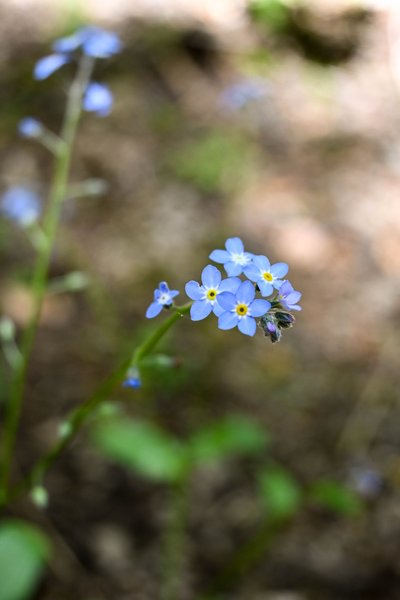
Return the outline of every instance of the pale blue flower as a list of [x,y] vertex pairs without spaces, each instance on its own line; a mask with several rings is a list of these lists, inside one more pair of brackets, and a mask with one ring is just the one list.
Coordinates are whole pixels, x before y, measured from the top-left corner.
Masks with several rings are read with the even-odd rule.
[[43,126],[41,122],[34,118],[30,117],[24,117],[18,124],[18,130],[19,134],[23,137],[30,138],[36,138],[40,137],[43,132]]
[[263,296],[268,296],[273,293],[274,289],[279,289],[282,283],[281,278],[287,274],[289,268],[286,263],[275,263],[273,266],[265,255],[252,256],[254,257],[252,263],[244,269],[244,273],[250,280],[255,282]]
[[146,318],[153,318],[159,315],[163,308],[172,305],[173,301],[173,298],[179,294],[179,291],[175,290],[169,290],[168,286],[166,282],[161,282],[158,287],[154,292],[154,301],[151,303],[146,312]]
[[31,189],[25,186],[12,186],[2,196],[0,200],[0,210],[7,218],[24,227],[31,225],[38,219],[41,211],[41,201],[39,196]]
[[239,110],[243,108],[248,104],[263,98],[266,94],[266,84],[261,80],[253,78],[253,79],[248,78],[237,82],[225,88],[221,95],[221,104],[231,110]]
[[237,326],[239,330],[245,335],[254,336],[256,329],[256,324],[255,317],[260,317],[267,313],[271,307],[271,303],[262,299],[255,299],[255,289],[253,285],[249,280],[241,283],[236,293],[224,292],[219,295],[217,301],[225,311],[219,316],[218,325],[219,328],[225,330],[231,329]]
[[293,310],[297,311],[301,311],[303,309],[297,304],[300,300],[303,294],[298,291],[294,290],[292,284],[288,280],[284,280],[279,288],[278,295],[276,301],[284,308],[289,311]]
[[94,112],[99,116],[107,116],[111,111],[113,103],[113,96],[108,86],[95,82],[91,82],[87,88],[83,100],[83,108],[87,111]]
[[253,256],[253,254],[244,251],[243,241],[237,237],[227,239],[225,246],[227,250],[214,250],[209,256],[210,259],[218,263],[223,264],[226,271],[229,276],[237,276],[241,274],[246,266],[250,264]]
[[38,80],[44,80],[61,67],[65,64],[69,62],[69,57],[63,54],[54,54],[41,58],[36,64],[34,68],[34,78]]
[[201,277],[202,285],[195,281],[190,281],[186,284],[185,289],[186,293],[194,302],[191,307],[190,313],[192,321],[198,321],[204,319],[212,312],[217,316],[221,315],[224,310],[217,302],[218,295],[223,292],[236,292],[241,282],[240,278],[234,277],[221,281],[221,273],[216,267],[209,265],[203,269]]
[[118,35],[113,32],[109,32],[98,27],[88,26],[80,29],[72,35],[56,40],[53,45],[53,49],[57,52],[64,53],[70,53],[81,47],[84,54],[97,58],[107,58],[121,51],[122,45]]

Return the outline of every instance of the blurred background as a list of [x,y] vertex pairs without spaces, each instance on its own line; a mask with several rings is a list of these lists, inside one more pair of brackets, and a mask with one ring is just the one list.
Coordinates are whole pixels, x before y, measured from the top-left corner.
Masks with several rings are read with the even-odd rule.
[[[82,292],[47,298],[30,371],[17,457],[21,474],[52,444],[60,418],[85,399],[127,350],[153,327],[143,316],[158,282],[165,279],[184,303],[184,282],[198,278],[212,248],[222,248],[227,237],[240,236],[248,250],[290,264],[289,280],[304,294],[295,327],[275,346],[259,332],[254,338],[218,330],[213,318],[200,323],[181,322],[162,346],[174,358],[172,368],[149,368],[141,391],[122,389],[114,395],[130,418],[150,420],[179,441],[234,414],[258,424],[269,439],[265,450],[235,455],[199,468],[191,478],[184,571],[178,598],[249,600],[394,600],[400,598],[399,313],[400,237],[400,6],[394,1],[184,0],[3,0],[0,4],[0,193],[11,185],[31,185],[45,200],[52,171],[52,157],[35,143],[18,138],[15,127],[24,115],[34,116],[58,132],[72,70],[69,65],[44,82],[32,80],[33,63],[48,53],[53,40],[89,22],[117,32],[124,43],[123,53],[97,65],[96,78],[110,86],[115,98],[113,113],[105,119],[84,115],[77,141],[70,180],[105,179],[108,187],[103,195],[67,202],[50,276],[83,270],[91,284]],[[8,513],[38,524],[53,539],[53,560],[32,597],[43,599],[144,600],[157,599],[163,529],[169,514],[170,485],[118,464],[82,434],[46,477],[50,506],[42,512],[23,499]],[[0,219],[1,311],[22,328],[29,316],[32,251],[24,233]]]

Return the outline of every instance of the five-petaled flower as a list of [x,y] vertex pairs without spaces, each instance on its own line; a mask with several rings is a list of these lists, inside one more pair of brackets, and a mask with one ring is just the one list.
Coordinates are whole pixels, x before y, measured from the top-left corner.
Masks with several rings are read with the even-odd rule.
[[218,263],[223,264],[226,271],[229,276],[237,276],[241,274],[246,266],[250,264],[254,255],[244,251],[244,246],[242,240],[237,237],[227,239],[225,244],[226,250],[222,250],[218,249],[213,251],[209,256],[210,259]]
[[260,317],[265,314],[271,307],[271,303],[262,299],[255,299],[255,289],[253,284],[249,281],[243,281],[240,285],[236,293],[224,292],[219,295],[217,301],[224,310],[218,321],[218,327],[224,330],[228,330],[237,326],[242,333],[250,336],[254,336],[256,329],[256,322],[254,317]]
[[240,279],[236,277],[229,278],[222,280],[220,271],[212,265],[208,265],[203,269],[201,277],[202,285],[195,281],[190,281],[186,284],[185,289],[186,293],[194,302],[191,307],[190,312],[192,321],[198,321],[204,319],[212,312],[219,317],[225,310],[218,304],[217,300],[220,293],[227,292],[235,293],[241,283]]
[[113,100],[112,94],[107,85],[95,82],[91,82],[87,88],[83,100],[83,108],[87,111],[95,112],[99,116],[107,116],[111,111]]
[[146,318],[153,318],[159,315],[163,308],[163,307],[167,307],[173,304],[173,298],[179,294],[179,291],[175,290],[169,290],[167,282],[161,282],[158,287],[154,292],[154,301],[151,303],[146,312]]
[[287,274],[289,268],[287,264],[282,262],[271,265],[267,257],[262,255],[257,255],[253,257],[252,263],[244,269],[244,273],[249,279],[257,284],[260,291],[263,296],[268,296],[272,294],[274,289],[279,289],[282,283],[281,278]]
[[301,307],[297,303],[300,301],[302,294],[301,292],[294,290],[292,284],[286,279],[281,285],[278,291],[278,295],[276,301],[285,309],[289,311],[293,310],[298,311],[302,311]]

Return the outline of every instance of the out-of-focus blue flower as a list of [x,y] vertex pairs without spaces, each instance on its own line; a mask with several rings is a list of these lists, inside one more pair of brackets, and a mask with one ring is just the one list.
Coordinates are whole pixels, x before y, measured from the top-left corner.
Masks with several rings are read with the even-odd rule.
[[244,251],[243,241],[237,237],[227,239],[225,246],[227,250],[214,250],[209,256],[210,259],[218,263],[223,264],[226,271],[229,276],[237,276],[241,274],[246,266],[250,264],[254,255]]
[[23,137],[30,138],[35,138],[40,137],[43,132],[43,127],[41,123],[37,119],[30,117],[24,117],[18,124],[18,130],[19,134]]
[[137,389],[141,387],[141,381],[139,377],[137,376],[133,376],[135,377],[128,377],[122,382],[123,387],[127,387]]
[[275,289],[279,289],[282,284],[281,278],[287,274],[289,268],[286,263],[278,263],[271,265],[267,257],[261,255],[253,256],[253,260],[251,265],[247,266],[244,270],[245,275],[252,281],[256,282],[260,291],[263,296],[269,296]]
[[209,265],[203,269],[201,277],[202,285],[195,281],[190,281],[186,284],[185,289],[186,293],[194,302],[191,307],[190,313],[192,321],[198,321],[204,319],[212,312],[219,317],[225,310],[218,304],[217,299],[218,295],[223,292],[230,292],[235,294],[241,282],[240,278],[234,277],[221,281],[221,273],[216,267]]
[[41,211],[41,202],[40,198],[33,190],[28,187],[22,186],[12,186],[2,196],[0,202],[0,208],[2,213],[9,219],[22,226],[29,226],[37,220]]
[[244,79],[229,86],[221,93],[221,102],[222,106],[226,107],[233,111],[241,109],[251,102],[256,101],[264,97],[266,93],[266,86],[261,80],[255,79]]
[[107,58],[121,51],[122,45],[120,39],[114,32],[109,32],[98,27],[88,26],[80,29],[72,35],[56,40],[52,47],[56,52],[65,53],[70,53],[81,47],[84,54],[97,58]]
[[280,286],[278,292],[277,300],[282,307],[289,311],[293,310],[298,311],[302,311],[301,307],[297,303],[301,300],[302,294],[298,291],[294,290],[292,284],[286,279]]
[[94,82],[91,82],[87,88],[83,100],[83,108],[87,111],[95,112],[99,116],[107,116],[111,111],[113,103],[113,96],[110,90],[106,85]]
[[224,330],[228,330],[237,326],[240,331],[245,335],[254,336],[256,329],[256,322],[254,317],[260,317],[265,314],[271,307],[271,303],[262,299],[255,299],[255,288],[251,282],[246,281],[241,283],[236,293],[224,292],[218,295],[217,301],[224,310],[218,321],[218,327]]
[[41,58],[36,64],[34,68],[34,78],[38,80],[44,80],[61,67],[65,64],[69,62],[69,57],[63,54],[54,54]]
[[173,302],[173,298],[179,294],[179,291],[175,290],[169,290],[167,282],[161,282],[158,287],[154,292],[154,301],[151,303],[146,312],[146,318],[152,318],[157,317],[165,306],[170,306]]

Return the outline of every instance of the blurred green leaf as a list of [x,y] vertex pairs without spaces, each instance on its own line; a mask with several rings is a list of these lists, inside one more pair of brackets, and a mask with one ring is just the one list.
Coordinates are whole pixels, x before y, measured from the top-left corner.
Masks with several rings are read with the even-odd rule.
[[336,482],[326,480],[317,482],[311,487],[310,494],[311,499],[317,503],[337,513],[347,515],[355,515],[360,513],[362,509],[362,503],[354,491]]
[[268,516],[272,519],[284,519],[292,516],[299,510],[302,499],[301,489],[291,474],[281,468],[275,467],[264,470],[260,475],[260,491],[262,499],[268,512]]
[[56,294],[70,292],[76,292],[81,291],[86,288],[90,285],[90,280],[89,276],[82,272],[78,271],[75,271],[54,279],[49,283],[47,293],[50,294]]
[[198,464],[215,462],[235,454],[252,454],[262,451],[268,440],[267,434],[262,427],[244,417],[238,416],[232,416],[213,424],[195,434],[189,442],[190,451],[193,461]]
[[93,431],[95,442],[105,454],[123,465],[129,467],[147,477],[155,480],[171,482],[179,480],[184,473],[187,465],[187,455],[183,446],[179,441],[168,435],[156,426],[143,422],[125,421],[113,419],[100,423]]
[[50,545],[46,537],[35,527],[24,522],[16,520],[8,520],[0,523],[0,600],[24,600],[31,596],[43,571],[46,562],[50,555]]
[[253,0],[250,5],[250,13],[254,20],[261,23],[269,26],[276,31],[281,31],[285,29],[288,23],[289,15],[288,7],[286,5],[282,0]]

